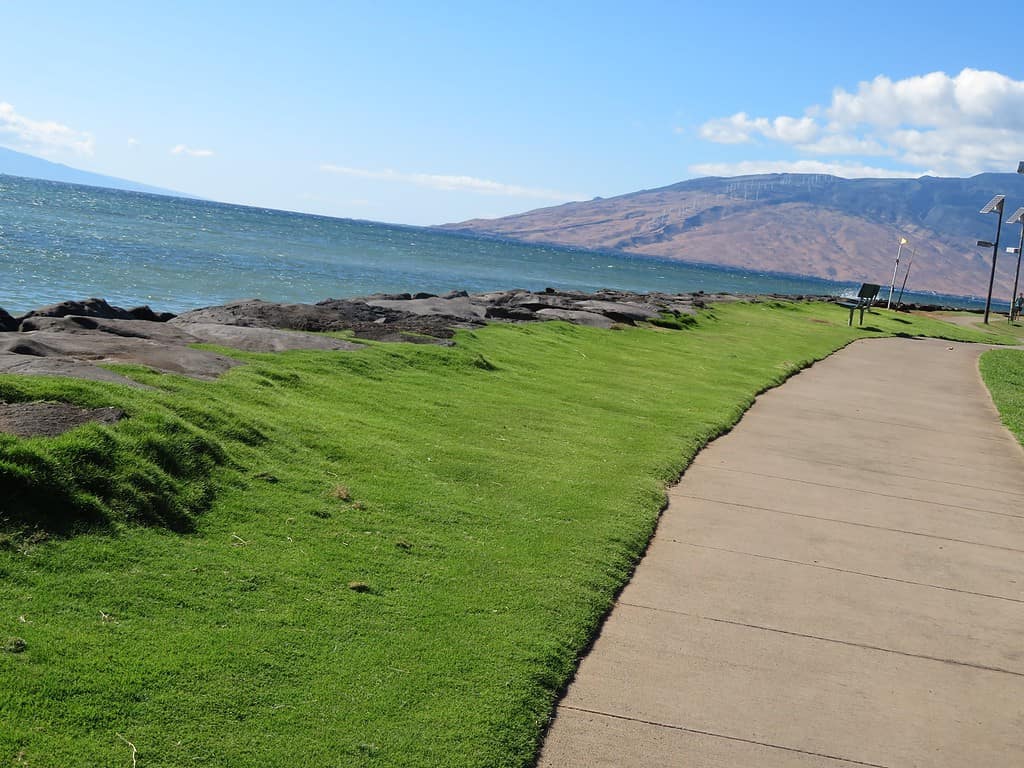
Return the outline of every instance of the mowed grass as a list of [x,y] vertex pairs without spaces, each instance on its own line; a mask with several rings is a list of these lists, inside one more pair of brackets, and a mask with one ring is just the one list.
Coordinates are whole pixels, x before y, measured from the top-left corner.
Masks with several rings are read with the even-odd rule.
[[1024,350],[991,350],[980,357],[980,371],[1004,424],[1024,446]]
[[[0,435],[0,511],[8,531],[0,551],[0,764],[43,766],[353,766],[525,766],[531,764],[553,703],[652,534],[669,484],[702,446],[736,422],[757,394],[856,338],[896,333],[927,334],[966,340],[1008,340],[931,320],[882,312],[869,316],[867,329],[847,328],[847,312],[830,305],[774,303],[718,305],[689,329],[634,328],[606,331],[561,324],[497,325],[458,335],[456,348],[379,344],[355,353],[233,354],[249,363],[210,383],[130,369],[150,390],[47,378],[0,377],[0,398],[10,401],[46,398],[123,408],[130,418],[110,427],[88,425],[56,438],[21,439]],[[35,515],[51,535],[25,529]]]

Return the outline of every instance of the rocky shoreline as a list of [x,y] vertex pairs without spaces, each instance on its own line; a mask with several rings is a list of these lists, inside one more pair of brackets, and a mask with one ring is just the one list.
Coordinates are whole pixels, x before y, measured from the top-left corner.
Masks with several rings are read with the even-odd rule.
[[[589,293],[549,289],[539,292],[515,290],[475,294],[457,291],[441,296],[430,294],[380,294],[354,299],[329,299],[313,304],[290,304],[247,299],[177,314],[155,312],[147,306],[125,309],[96,298],[58,303],[14,317],[0,308],[0,373],[67,377],[111,382],[137,388],[145,385],[101,366],[110,363],[138,364],[158,371],[211,380],[242,362],[230,356],[194,347],[200,343],[253,352],[276,352],[299,349],[349,351],[364,348],[360,340],[451,345],[456,329],[473,329],[492,322],[525,323],[559,320],[604,329],[653,322],[680,328],[699,310],[712,304],[740,300],[838,300],[821,296],[763,296],[693,293],[688,294],[636,293],[608,290]],[[125,415],[117,408],[86,409],[66,403],[44,402],[6,403],[0,400],[0,431],[20,436],[53,436],[91,421],[114,423]],[[935,310],[943,307],[907,305],[903,309]],[[344,338],[323,333],[344,332]]]
[[[457,290],[448,294],[380,294],[354,299],[329,299],[313,304],[289,304],[250,299],[189,311],[177,316],[153,311],[147,306],[124,309],[97,298],[62,302],[15,317],[0,309],[0,373],[66,376],[115,382],[131,386],[142,385],[99,366],[105,363],[129,363],[202,379],[213,379],[240,362],[230,357],[191,346],[204,343],[248,351],[275,352],[293,349],[359,350],[359,340],[449,344],[457,329],[478,327],[491,322],[527,323],[560,320],[598,328],[682,319],[713,303],[743,300],[788,299],[830,299],[818,296],[749,296],[695,293],[683,294],[644,293],[610,290],[589,293],[548,289],[538,292],[514,290],[472,294]],[[326,331],[348,332],[348,340],[322,334]]]

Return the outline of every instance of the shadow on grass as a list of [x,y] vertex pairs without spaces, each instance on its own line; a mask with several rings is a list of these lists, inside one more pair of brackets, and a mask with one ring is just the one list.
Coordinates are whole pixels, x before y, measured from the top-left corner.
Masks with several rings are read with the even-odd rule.
[[195,531],[198,516],[207,510],[215,497],[214,469],[229,460],[222,446],[213,437],[174,418],[151,418],[148,424],[125,422],[113,428],[88,425],[52,438],[40,437],[21,440],[0,436],[0,531],[16,534],[37,531],[61,538],[87,532],[109,532],[124,523],[188,533]]
[[0,516],[0,530],[14,534],[27,534],[33,531],[44,531],[48,536],[69,537],[84,531],[107,532],[112,528],[110,520],[97,505],[85,503],[63,489],[54,487],[31,487],[25,484],[9,483],[10,478],[4,473],[0,473],[0,482],[8,488],[9,495]]

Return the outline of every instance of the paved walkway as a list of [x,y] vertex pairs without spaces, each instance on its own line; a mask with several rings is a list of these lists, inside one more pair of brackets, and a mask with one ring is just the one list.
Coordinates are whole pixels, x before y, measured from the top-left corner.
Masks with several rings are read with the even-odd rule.
[[1024,452],[1002,425],[976,370],[981,347],[928,340],[889,339],[858,342],[761,397],[735,430],[703,451],[676,487],[649,550],[560,706],[539,763],[546,768],[660,766],[714,768],[967,766],[1024,767]]

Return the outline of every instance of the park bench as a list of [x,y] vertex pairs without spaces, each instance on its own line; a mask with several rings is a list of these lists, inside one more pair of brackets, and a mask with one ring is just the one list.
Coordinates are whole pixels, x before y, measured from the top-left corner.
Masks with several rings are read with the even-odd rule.
[[864,283],[860,288],[856,300],[851,299],[837,302],[839,306],[850,309],[849,325],[852,326],[854,311],[860,310],[860,320],[859,324],[863,326],[863,319],[865,310],[871,307],[876,299],[880,289],[880,285]]

